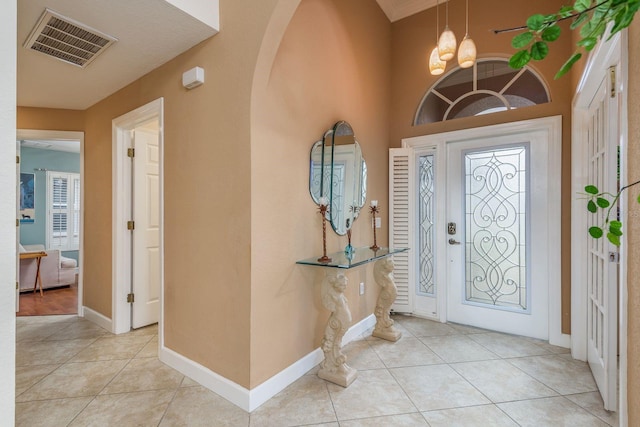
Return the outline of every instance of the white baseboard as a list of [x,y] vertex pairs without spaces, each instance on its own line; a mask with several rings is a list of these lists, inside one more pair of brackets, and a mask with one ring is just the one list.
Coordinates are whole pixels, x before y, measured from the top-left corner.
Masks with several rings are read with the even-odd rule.
[[369,329],[375,326],[376,320],[375,315],[371,314],[356,324],[351,326],[345,334],[342,341],[343,346],[357,339],[358,338]]
[[571,335],[567,334],[559,333],[561,334],[552,334],[549,338],[549,344],[565,348],[571,348]]
[[249,398],[249,390],[231,381],[226,378],[166,347],[161,347],[159,351],[159,357],[162,362],[173,368],[246,411],[250,411]]
[[83,305],[82,310],[82,316],[86,319],[111,332],[113,332],[113,324],[112,320],[101,314]]
[[[253,389],[249,390],[166,347],[161,347],[159,354],[160,360],[185,375],[239,407],[245,411],[250,412],[256,409],[271,398],[308,372],[323,360],[324,355],[319,347]],[[343,337],[343,346],[356,339],[369,329],[375,325],[376,320],[373,314],[351,327]]]

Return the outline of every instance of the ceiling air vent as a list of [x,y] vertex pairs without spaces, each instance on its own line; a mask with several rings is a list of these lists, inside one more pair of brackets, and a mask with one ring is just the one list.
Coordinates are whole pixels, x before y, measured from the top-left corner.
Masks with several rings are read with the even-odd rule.
[[37,51],[74,65],[84,68],[109,46],[114,43],[117,39],[50,10],[46,9],[24,45],[24,47]]

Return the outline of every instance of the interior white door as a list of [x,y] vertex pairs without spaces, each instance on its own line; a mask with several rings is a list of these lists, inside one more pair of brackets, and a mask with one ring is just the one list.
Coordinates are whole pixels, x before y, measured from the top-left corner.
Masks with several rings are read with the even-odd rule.
[[[605,409],[615,411],[617,407],[617,304],[618,270],[616,248],[605,239],[589,239],[586,252],[587,266],[587,356],[590,367],[604,401]],[[618,107],[618,97],[610,97],[610,72],[604,76],[585,116],[588,161],[587,180],[601,191],[612,193],[616,193],[618,185],[617,175]],[[601,226],[604,222],[604,211],[600,210],[597,215],[589,215],[589,226]]]
[[134,130],[132,141],[135,152],[133,160],[133,183],[132,206],[135,228],[133,232],[132,269],[132,292],[134,296],[134,301],[132,305],[132,328],[138,328],[158,322],[160,315],[161,271],[160,242],[160,169],[159,131],[145,128],[138,128]]
[[544,339],[549,338],[549,290],[548,257],[553,256],[549,251],[549,201],[547,195],[549,185],[558,185],[548,180],[549,134],[543,131],[530,130],[479,138],[469,137],[463,141],[447,143],[447,282],[448,286],[447,319],[453,322],[504,332]]

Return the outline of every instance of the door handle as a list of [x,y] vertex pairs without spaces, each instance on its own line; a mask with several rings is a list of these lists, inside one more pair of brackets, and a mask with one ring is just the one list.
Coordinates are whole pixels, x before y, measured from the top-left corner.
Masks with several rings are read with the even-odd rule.
[[461,242],[454,240],[456,239],[450,238],[448,241],[449,244],[452,245],[460,245],[461,243]]

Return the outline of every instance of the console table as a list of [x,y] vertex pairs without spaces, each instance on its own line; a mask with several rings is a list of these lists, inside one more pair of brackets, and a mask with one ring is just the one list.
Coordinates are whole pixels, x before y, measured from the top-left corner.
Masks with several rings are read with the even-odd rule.
[[318,377],[345,387],[351,384],[357,376],[357,371],[346,364],[347,358],[342,352],[342,339],[351,323],[352,319],[347,300],[344,294],[347,284],[347,279],[341,270],[357,267],[375,261],[374,268],[374,278],[377,284],[382,288],[375,307],[376,324],[372,336],[395,342],[401,337],[401,333],[395,329],[393,325],[394,321],[390,318],[389,310],[397,295],[397,288],[393,280],[392,274],[394,266],[391,255],[409,250],[406,248],[380,248],[374,251],[368,247],[357,248],[348,256],[343,252],[337,252],[329,254],[330,262],[320,262],[317,258],[313,258],[297,261],[298,264],[329,268],[321,286],[321,294],[323,306],[331,312],[325,331],[321,346],[325,357],[321,363]]

